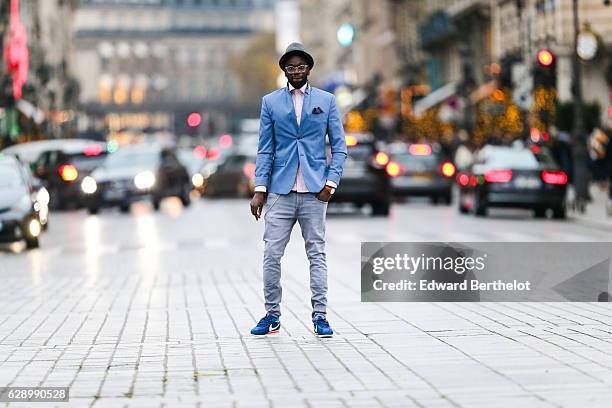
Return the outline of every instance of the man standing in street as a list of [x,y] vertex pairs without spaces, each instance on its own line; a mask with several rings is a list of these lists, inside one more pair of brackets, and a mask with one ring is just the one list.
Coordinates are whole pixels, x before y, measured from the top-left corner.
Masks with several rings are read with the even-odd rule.
[[[250,205],[252,214],[257,221],[262,215],[265,220],[263,273],[266,314],[250,332],[254,335],[264,335],[278,333],[280,326],[280,306],[282,294],[280,261],[296,221],[300,224],[310,268],[310,282],[313,326],[315,335],[331,338],[333,332],[326,318],[327,294],[327,271],[325,249],[325,219],[328,202],[339,184],[347,151],[343,128],[334,95],[310,86],[307,80],[315,61],[302,44],[292,42],[278,62],[288,81],[286,86],[263,97],[260,118],[259,143],[256,162],[255,181],[255,193]],[[331,162],[327,164],[326,149],[326,134],[331,148]]]

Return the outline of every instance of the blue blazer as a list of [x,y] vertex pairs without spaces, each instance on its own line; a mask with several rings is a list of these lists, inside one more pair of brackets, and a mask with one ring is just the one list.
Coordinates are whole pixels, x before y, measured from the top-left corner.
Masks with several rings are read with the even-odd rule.
[[[295,184],[299,162],[304,181],[309,192],[317,193],[322,190],[327,179],[339,185],[347,150],[341,119],[336,104],[334,95],[308,85],[305,92],[300,124],[298,127],[294,106],[288,86],[263,96],[260,119],[259,142],[257,155],[254,186],[266,186],[268,192],[287,195]],[[329,135],[332,157],[328,165],[326,156],[326,135]]]

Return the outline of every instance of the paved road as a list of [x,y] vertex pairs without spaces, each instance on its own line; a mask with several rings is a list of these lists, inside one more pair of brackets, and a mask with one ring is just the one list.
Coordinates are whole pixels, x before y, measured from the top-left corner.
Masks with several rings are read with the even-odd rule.
[[320,407],[345,406],[428,407],[606,407],[612,406],[612,321],[610,304],[528,303],[431,304],[359,303],[360,241],[612,241],[612,230],[574,221],[536,220],[522,211],[497,211],[488,219],[458,215],[454,207],[432,206],[420,201],[396,205],[387,220],[330,208],[327,227],[330,286],[330,321],[338,334],[332,339],[316,339],[311,333],[306,259],[297,227],[284,257],[283,331],[276,338],[254,339],[247,332],[262,315],[261,280],[262,225],[249,216],[247,200],[200,201],[184,212],[179,203],[169,199],[157,215],[145,204],[135,205],[130,215],[107,211],[92,217],[83,212],[55,214],[40,249],[26,253],[16,245],[0,250],[0,270],[4,291],[0,301],[0,385],[26,386],[70,386],[71,406],[118,407],[231,406]]

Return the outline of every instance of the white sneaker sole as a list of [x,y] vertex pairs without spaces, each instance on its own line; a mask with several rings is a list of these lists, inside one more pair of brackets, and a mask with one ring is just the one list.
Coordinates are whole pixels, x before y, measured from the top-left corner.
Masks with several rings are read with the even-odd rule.
[[261,338],[265,337],[269,335],[274,335],[279,334],[280,330],[280,329],[277,330],[268,332],[268,333],[260,335],[250,333],[252,337]]

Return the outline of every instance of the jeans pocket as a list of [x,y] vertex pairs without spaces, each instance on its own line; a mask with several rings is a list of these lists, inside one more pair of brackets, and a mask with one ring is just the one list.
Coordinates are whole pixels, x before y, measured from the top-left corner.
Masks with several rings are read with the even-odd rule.
[[280,198],[281,196],[280,194],[270,193],[268,193],[268,196],[265,203],[263,208],[264,216],[268,213]]

